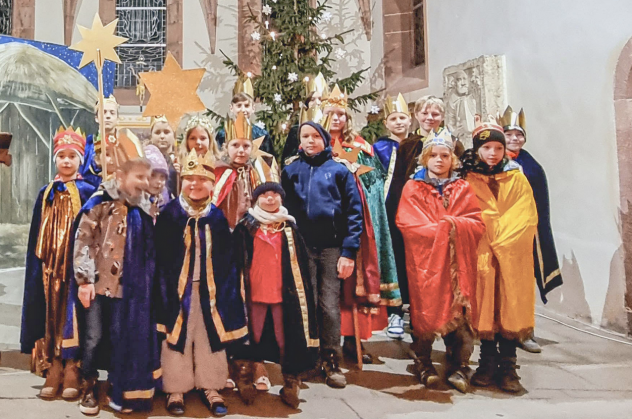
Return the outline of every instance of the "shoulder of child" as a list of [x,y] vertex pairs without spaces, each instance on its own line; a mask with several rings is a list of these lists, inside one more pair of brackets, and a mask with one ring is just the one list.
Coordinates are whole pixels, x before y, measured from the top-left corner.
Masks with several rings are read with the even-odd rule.
[[290,157],[286,159],[285,158],[284,164],[285,162],[285,166],[287,166],[291,164],[299,159],[299,156],[297,155]]

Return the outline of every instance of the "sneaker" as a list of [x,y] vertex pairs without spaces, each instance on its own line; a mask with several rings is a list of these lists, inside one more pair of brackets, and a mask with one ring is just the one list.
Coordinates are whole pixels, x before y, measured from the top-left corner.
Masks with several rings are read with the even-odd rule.
[[95,387],[97,383],[97,378],[90,378],[85,381],[84,389],[84,393],[79,407],[81,412],[86,415],[97,415],[100,410],[99,404],[95,392]]
[[541,347],[533,337],[529,337],[525,341],[518,343],[518,347],[527,352],[532,353],[539,353],[543,352]]
[[389,338],[401,340],[404,336],[404,322],[402,318],[397,314],[391,314],[389,317],[388,325],[386,329],[386,334]]
[[338,355],[335,351],[331,350],[325,353],[322,361],[322,370],[326,377],[326,383],[329,387],[336,388],[345,388],[347,383],[346,378],[339,368],[339,362]]
[[167,396],[166,404],[167,411],[171,414],[176,416],[180,416],[185,413],[184,406],[184,395],[181,393],[172,393]]
[[208,390],[203,390],[203,401],[207,406],[211,412],[215,417],[224,417],[227,413],[227,408],[223,399],[216,390]]
[[124,408],[120,405],[117,404],[110,399],[108,397],[108,406],[114,411],[119,413],[128,414],[133,412],[133,409],[129,408]]

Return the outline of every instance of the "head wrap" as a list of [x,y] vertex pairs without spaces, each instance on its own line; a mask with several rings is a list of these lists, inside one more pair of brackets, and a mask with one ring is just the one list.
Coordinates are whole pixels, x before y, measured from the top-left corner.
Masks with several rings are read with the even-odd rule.
[[154,145],[148,145],[144,147],[145,156],[149,161],[151,165],[152,171],[156,171],[162,173],[168,177],[169,175],[169,169],[166,161],[164,157],[158,148]]

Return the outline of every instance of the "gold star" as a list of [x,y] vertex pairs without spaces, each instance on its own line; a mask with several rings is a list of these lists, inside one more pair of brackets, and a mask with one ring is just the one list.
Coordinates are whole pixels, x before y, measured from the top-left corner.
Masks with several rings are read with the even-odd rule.
[[[83,52],[82,58],[79,69],[92,62],[97,66],[102,66],[106,59],[114,62],[120,64],[121,62],[114,48],[126,42],[127,38],[115,35],[114,34],[118,20],[116,19],[104,27],[97,12],[94,18],[91,30],[79,25],[77,26],[82,36],[82,40],[70,47],[71,49]],[[98,62],[98,49],[101,53],[101,63]]]
[[[336,141],[332,149],[334,155],[339,159],[344,160],[352,164],[352,165],[357,164],[358,157],[361,150],[359,147],[352,146],[348,147],[352,150],[346,151],[345,149],[339,141]],[[359,176],[369,172],[374,169],[371,167],[359,164],[359,165],[355,172]]]
[[203,111],[207,109],[197,94],[197,90],[206,70],[203,68],[183,70],[171,53],[168,53],[162,71],[140,73],[141,80],[145,84],[151,95],[142,116],[157,116],[164,115],[173,129],[178,127],[181,117],[188,113]]

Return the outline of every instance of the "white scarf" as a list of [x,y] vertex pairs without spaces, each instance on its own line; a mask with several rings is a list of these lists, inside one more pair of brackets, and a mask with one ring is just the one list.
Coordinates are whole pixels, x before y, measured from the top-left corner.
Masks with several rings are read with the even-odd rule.
[[284,222],[284,221],[288,221],[296,223],[295,217],[289,215],[288,211],[285,207],[281,206],[277,212],[273,213],[266,212],[257,205],[256,205],[248,210],[249,214],[253,216],[256,220],[265,225]]

